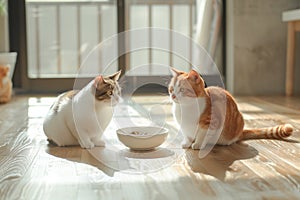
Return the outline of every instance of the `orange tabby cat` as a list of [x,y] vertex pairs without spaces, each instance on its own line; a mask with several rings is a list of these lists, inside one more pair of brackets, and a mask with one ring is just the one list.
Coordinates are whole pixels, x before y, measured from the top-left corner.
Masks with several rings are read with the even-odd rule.
[[10,101],[12,92],[12,84],[11,80],[9,76],[9,67],[0,65],[0,103],[8,103],[6,102]]
[[[192,70],[188,73],[171,68],[173,77],[169,85],[169,92],[170,96],[173,101],[173,115],[175,119],[180,126],[181,131],[184,136],[184,140],[182,144],[182,148],[187,148],[200,149],[204,148],[206,144],[212,144],[229,145],[238,141],[250,139],[282,139],[291,135],[293,131],[293,127],[289,124],[279,125],[274,127],[244,130],[244,120],[233,97],[229,93],[228,91],[218,87],[209,87],[205,88],[205,82],[195,70]],[[210,138],[215,138],[215,141],[206,138],[210,133]]]

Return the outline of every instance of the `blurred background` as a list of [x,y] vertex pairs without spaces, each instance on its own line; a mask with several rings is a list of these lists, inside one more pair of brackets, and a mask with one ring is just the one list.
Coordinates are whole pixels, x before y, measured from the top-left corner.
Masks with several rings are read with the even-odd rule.
[[[64,0],[9,0],[8,5],[8,20],[9,44],[8,51],[18,51],[18,58],[14,75],[14,85],[23,91],[38,92],[57,92],[71,88],[80,66],[94,48],[100,43],[120,32],[142,28],[153,27],[167,29],[180,33],[191,39],[206,50],[216,64],[226,88],[231,92],[238,95],[285,95],[285,80],[287,33],[287,23],[282,21],[282,12],[299,8],[300,0],[266,0],[262,1],[252,0],[90,0]],[[142,65],[149,65],[143,70],[138,70],[130,75],[139,78],[169,76],[168,70],[150,67],[152,63],[175,67],[187,71],[192,67],[190,63],[171,52],[167,52],[149,48],[132,52],[120,57],[110,64],[109,68],[112,72],[121,69],[128,71]],[[103,65],[107,52],[99,52],[96,58],[87,64],[96,66],[100,73],[108,66]],[[123,44],[116,43],[109,53],[118,56],[118,50],[122,45],[129,46],[134,42],[134,35],[130,35]],[[295,93],[300,94],[299,78],[295,75]],[[155,36],[150,33],[144,39],[150,45]],[[177,44],[171,36],[167,42],[171,49]],[[296,55],[295,73],[299,75],[299,59]],[[192,47],[188,53],[192,57]]]

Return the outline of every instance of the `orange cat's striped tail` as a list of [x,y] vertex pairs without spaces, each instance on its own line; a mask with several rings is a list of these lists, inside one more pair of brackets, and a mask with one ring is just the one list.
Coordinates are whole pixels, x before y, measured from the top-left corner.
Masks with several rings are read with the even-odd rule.
[[272,127],[256,129],[247,129],[243,131],[243,134],[240,140],[259,139],[283,139],[290,136],[292,134],[293,130],[293,126],[289,124],[283,124],[285,125],[280,125]]

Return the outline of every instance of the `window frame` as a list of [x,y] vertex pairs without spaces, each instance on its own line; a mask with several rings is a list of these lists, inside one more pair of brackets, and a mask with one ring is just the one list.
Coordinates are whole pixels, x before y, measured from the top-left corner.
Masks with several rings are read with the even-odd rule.
[[[26,21],[26,0],[8,0],[8,5],[9,21],[10,51],[18,52],[18,55],[13,78],[14,87],[22,92],[43,93],[56,93],[72,89],[76,78],[29,78],[27,74],[28,70],[27,55],[27,44]],[[126,31],[126,18],[128,14],[126,11],[126,0],[116,0],[117,12],[117,32],[120,33]],[[222,32],[223,38],[222,42],[223,72],[222,76],[226,78],[226,39],[226,0],[223,0],[223,9]],[[124,74],[128,65],[128,57],[125,53],[118,58],[118,66],[119,70],[122,70],[122,74]],[[123,52],[126,47],[126,39],[119,37],[118,48],[118,52]],[[148,77],[138,76],[132,78],[134,85],[135,81],[139,82],[151,78],[154,80],[156,78],[163,78],[158,76],[150,76]],[[153,90],[153,92],[162,90],[161,86],[153,85],[148,87],[144,90],[142,89],[138,90],[142,92],[144,91],[148,92]],[[211,84],[222,86],[223,84],[219,82],[215,82],[211,76],[204,76],[204,79],[208,79]],[[92,78],[85,78],[82,83],[88,82]]]

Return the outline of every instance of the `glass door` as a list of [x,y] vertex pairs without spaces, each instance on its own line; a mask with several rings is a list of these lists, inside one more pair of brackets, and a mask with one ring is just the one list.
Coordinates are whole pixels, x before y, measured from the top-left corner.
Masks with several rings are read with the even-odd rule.
[[[58,0],[26,0],[26,19],[27,41],[27,76],[31,90],[37,90],[36,85],[41,85],[37,83],[64,82],[72,82],[77,77],[81,64],[87,59],[89,54],[96,46],[109,37],[117,33],[117,8],[115,0],[91,0],[93,1],[83,0],[64,1]],[[91,60],[89,64],[94,66],[95,72],[101,73],[103,69],[102,61],[105,56],[105,51],[96,55],[96,58]],[[110,66],[112,71],[118,71],[118,66],[116,62]],[[45,90],[56,90],[49,84],[45,84]],[[64,90],[65,87],[71,88],[73,86],[69,84],[61,84]],[[117,45],[114,50],[117,54]]]
[[[58,1],[54,0],[48,1],[26,0],[27,38],[28,70],[28,77],[32,79],[39,78],[72,78],[76,77],[78,69],[83,61],[94,48],[105,39],[117,33],[117,11],[115,1],[73,1]],[[98,54],[96,60],[93,61],[92,65],[98,66],[100,74],[102,65],[101,61],[104,55]],[[117,68],[116,62],[113,66],[116,72]]]
[[[16,76],[21,80],[21,87],[31,91],[43,91],[50,92],[71,89],[80,69],[84,65],[93,66],[95,72],[100,73],[107,72],[107,57],[113,55],[116,59],[109,63],[109,72],[114,72],[122,68],[130,84],[138,85],[142,82],[160,83],[163,78],[170,76],[169,65],[187,71],[192,67],[191,62],[198,55],[193,55],[193,44],[197,43],[204,47],[214,59],[221,72],[223,67],[221,25],[220,20],[222,16],[222,0],[216,0],[209,1],[203,0],[83,0],[11,0],[9,4],[11,22],[10,28],[12,37],[11,41],[20,41],[17,45],[11,42],[11,47],[20,50],[18,68]],[[179,54],[172,51],[178,47],[177,35],[182,35],[189,39],[183,45],[184,52]],[[103,51],[95,51],[99,44],[108,44],[113,37],[118,37],[116,42],[111,42],[111,49]],[[167,50],[154,47],[158,40],[165,45]],[[139,40],[143,41],[145,48],[133,48]],[[161,29],[170,33],[165,36],[156,31]],[[128,31],[121,37],[115,34],[125,31]],[[22,33],[24,30],[24,36],[16,34],[16,32]],[[26,20],[22,18],[22,14],[26,15]],[[93,59],[88,58],[93,53]],[[142,30],[142,36],[138,30]],[[93,77],[85,77],[89,80]]]

